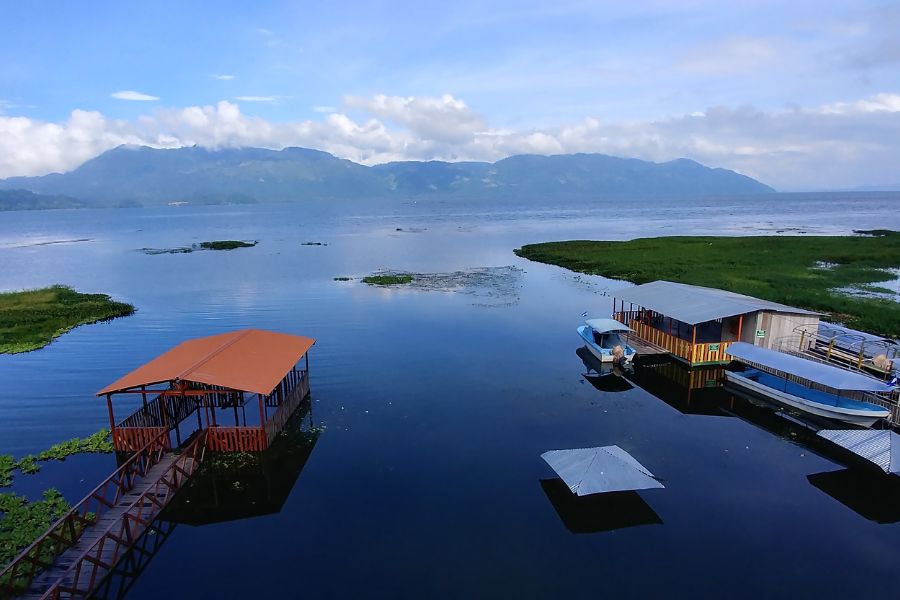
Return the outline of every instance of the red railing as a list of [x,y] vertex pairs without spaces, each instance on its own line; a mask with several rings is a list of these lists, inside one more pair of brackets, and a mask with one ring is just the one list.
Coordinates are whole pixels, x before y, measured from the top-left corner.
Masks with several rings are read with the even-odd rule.
[[132,502],[122,516],[109,525],[92,545],[80,554],[62,576],[44,593],[43,598],[88,598],[102,581],[113,569],[127,550],[136,543],[147,528],[168,503],[171,498],[195,472],[205,455],[205,433],[201,432],[178,456],[166,472]]
[[265,424],[265,436],[267,446],[272,443],[275,437],[283,428],[286,423],[302,401],[309,393],[309,389],[308,378],[304,377],[298,381],[295,388],[290,392],[282,405],[278,408],[270,419]]
[[[74,546],[89,528],[98,526],[104,516],[123,501],[126,495],[138,485],[169,451],[168,435],[160,435],[129,458],[119,468],[23,551],[0,574],[0,596],[9,597],[29,591],[43,569],[53,566],[58,556]],[[162,477],[129,505],[126,511],[99,534],[99,538],[76,557],[72,565],[65,573],[49,582],[43,598],[63,598],[88,597],[93,589],[112,568],[126,549],[138,539],[145,528],[166,504],[159,499],[168,500],[168,491],[177,490],[196,468],[203,456],[204,438],[202,432],[182,453]],[[165,486],[167,494],[160,494],[161,486]]]
[[21,593],[30,587],[35,577],[42,569],[52,566],[57,556],[75,544],[85,529],[93,525],[106,513],[120,502],[127,492],[133,489],[137,481],[141,480],[168,450],[168,437],[160,434],[128,459],[112,474],[55,523],[40,537],[17,556],[0,574],[0,596],[6,597]]

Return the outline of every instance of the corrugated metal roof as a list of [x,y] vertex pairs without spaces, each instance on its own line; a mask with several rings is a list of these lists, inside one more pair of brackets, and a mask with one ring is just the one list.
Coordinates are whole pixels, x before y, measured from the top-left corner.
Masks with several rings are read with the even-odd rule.
[[632,303],[691,325],[722,318],[760,311],[769,311],[818,316],[818,313],[723,290],[660,280],[615,292],[615,297],[628,303]]
[[900,435],[888,430],[820,430],[818,435],[850,451],[875,464],[887,473],[900,473]]
[[725,353],[737,359],[754,363],[815,382],[836,390],[851,391],[865,391],[883,393],[893,391],[893,387],[868,376],[833,366],[781,352],[759,347],[743,342],[736,342],[727,347]]
[[541,456],[555,471],[576,495],[581,496],[604,492],[621,491],[664,487],[649,471],[629,454],[616,445],[601,447],[546,451]]
[[247,329],[186,341],[131,372],[99,391],[98,395],[169,381],[182,380],[222,386],[232,389],[264,394],[270,393],[286,374],[307,352],[316,341],[312,338],[255,329]]
[[734,342],[724,352],[740,360],[758,364],[821,384],[836,390],[889,393],[894,387],[868,376],[790,354],[764,348],[743,342]]

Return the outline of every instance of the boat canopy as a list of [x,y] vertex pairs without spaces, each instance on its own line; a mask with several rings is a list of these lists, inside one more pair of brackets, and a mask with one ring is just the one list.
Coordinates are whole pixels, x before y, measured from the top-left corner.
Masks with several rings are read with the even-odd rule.
[[596,319],[588,319],[585,323],[595,331],[601,334],[613,332],[629,332],[633,331],[632,329],[620,322],[610,318],[598,318]]
[[862,374],[849,371],[836,367],[785,353],[759,347],[743,342],[734,342],[724,352],[739,361],[753,363],[805,379],[836,390],[877,392],[884,393],[892,391],[894,387]]
[[873,463],[887,473],[900,474],[900,435],[888,430],[820,430],[817,435],[834,443]]
[[648,470],[629,454],[616,445],[600,447],[548,451],[540,455],[578,497],[597,493],[656,488],[664,487]]

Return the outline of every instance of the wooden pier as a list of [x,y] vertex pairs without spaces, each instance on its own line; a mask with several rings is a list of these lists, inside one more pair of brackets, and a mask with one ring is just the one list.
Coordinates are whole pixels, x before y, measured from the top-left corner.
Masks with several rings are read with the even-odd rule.
[[[186,341],[98,392],[107,399],[113,446],[125,459],[119,468],[53,525],[0,572],[0,599],[18,597],[32,599],[89,598],[117,572],[117,567],[141,541],[158,520],[160,514],[199,467],[207,452],[259,452],[267,449],[309,393],[308,352],[315,339],[258,330],[245,330]],[[113,394],[140,394],[142,407],[121,422],[115,422],[112,400]],[[252,414],[249,423],[245,406],[255,396],[259,415]],[[189,427],[182,442],[182,424],[193,423],[196,416],[196,429]],[[226,415],[233,416],[234,426],[224,423]],[[305,359],[305,369],[298,366]]]
[[636,354],[635,360],[639,360],[661,358],[670,356],[670,352],[664,348],[642,338],[632,335],[627,339],[627,344],[635,350]]

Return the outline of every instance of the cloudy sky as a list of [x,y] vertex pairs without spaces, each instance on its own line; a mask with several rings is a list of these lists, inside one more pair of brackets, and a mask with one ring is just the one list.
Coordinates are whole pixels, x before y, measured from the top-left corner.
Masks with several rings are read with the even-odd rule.
[[596,152],[661,161],[687,156],[708,165],[735,169],[783,190],[846,188],[900,183],[900,2],[849,1],[633,0],[622,2],[552,0],[351,3],[258,1],[252,2],[89,2],[0,0],[0,177],[66,171],[118,144],[286,147],[297,144],[368,164],[404,159],[494,160],[518,153]]

